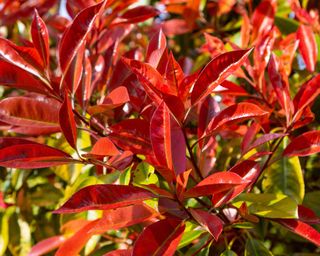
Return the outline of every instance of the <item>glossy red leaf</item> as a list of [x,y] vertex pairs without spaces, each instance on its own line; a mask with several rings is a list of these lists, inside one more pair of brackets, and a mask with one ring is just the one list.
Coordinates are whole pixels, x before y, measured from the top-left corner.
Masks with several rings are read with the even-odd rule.
[[33,66],[22,57],[22,52],[19,53],[17,50],[18,49],[22,50],[28,48],[26,47],[16,47],[9,41],[3,38],[0,38],[0,56],[2,60],[15,66],[33,75],[38,78],[48,87],[49,87],[47,79],[41,74],[37,68]]
[[110,127],[111,132],[109,135],[109,137],[116,145],[125,150],[129,150],[137,154],[149,154],[152,150],[151,142],[150,139],[150,135],[149,124],[146,120],[140,119],[128,119],[120,122]]
[[69,90],[71,92],[74,94],[77,90],[80,84],[83,72],[84,71],[83,62],[85,51],[85,45],[81,44],[77,50],[77,54],[74,57],[70,63],[69,67],[63,75],[64,82],[66,86]]
[[276,221],[291,231],[300,236],[301,236],[310,241],[319,247],[320,245],[320,233],[315,229],[309,225],[299,220],[291,219],[279,219]]
[[136,241],[134,245],[132,255],[139,256],[151,255],[156,256],[173,256],[175,252],[184,231],[185,227],[184,223],[180,220],[171,218],[166,218],[168,219],[161,220],[145,228]]
[[139,187],[120,185],[106,184],[108,185],[93,185],[83,188],[77,192],[65,203],[57,210],[53,212],[59,214],[80,212],[90,210],[105,210],[117,208],[126,206],[138,203],[144,200],[156,197],[155,195],[148,191]]
[[84,226],[70,237],[67,239],[65,241],[59,248],[55,255],[56,256],[74,255],[78,255],[81,250],[89,240],[93,234],[91,231],[94,226],[99,222],[99,220],[95,220],[90,222]]
[[176,186],[177,195],[179,199],[183,200],[183,194],[185,191],[187,187],[188,182],[190,174],[192,170],[193,169],[190,169],[178,175],[176,181],[177,181]]
[[270,31],[272,27],[274,22],[274,18],[276,10],[276,1],[274,0],[263,0],[255,9],[252,18],[252,41],[254,41],[258,36]]
[[217,114],[210,122],[205,132],[204,136],[208,136],[214,133],[219,131],[223,126],[227,124],[231,124],[233,122],[238,122],[243,121],[248,119],[260,117],[268,115],[269,113],[261,109],[261,108],[254,104],[245,102],[242,102],[228,107]]
[[111,109],[113,109],[122,105],[130,101],[130,97],[127,88],[123,86],[121,86],[116,88],[108,94],[108,96],[103,100],[102,104],[97,105],[90,107],[89,107],[88,111],[91,115],[92,114],[102,113]]
[[233,199],[243,192],[248,186],[254,182],[260,173],[259,163],[250,160],[246,160],[236,165],[229,170],[229,172],[235,173],[241,177],[245,182],[245,183],[237,186],[231,189],[227,192],[228,193],[224,192],[215,193],[212,197],[211,201],[212,203],[215,207],[219,207],[225,204]]
[[164,101],[156,110],[153,115],[150,124],[150,135],[152,147],[157,160],[161,166],[166,167],[173,172],[171,175],[173,180],[175,177],[186,170],[186,148],[185,139],[181,128],[175,119],[174,119]]
[[[69,68],[69,67],[72,62],[78,51],[85,42],[87,36],[90,32],[94,26],[96,18],[99,16],[100,11],[105,4],[105,0],[93,6],[91,6],[81,11],[75,18],[70,26],[65,32],[61,40],[59,48],[59,61],[61,69],[64,75]],[[75,30],[78,33],[74,33]]]
[[248,95],[247,91],[240,86],[230,81],[226,80],[225,81],[220,84],[222,85],[220,85],[213,90],[214,93],[224,94],[228,95],[241,96],[248,96]]
[[60,165],[72,162],[72,158],[66,153],[57,149],[44,145],[33,142],[26,140],[14,138],[1,138],[0,143],[0,166],[12,168],[22,168],[27,169],[42,168]]
[[0,60],[0,81],[1,85],[8,86],[12,88],[16,88],[26,90],[31,92],[35,92],[44,94],[48,95],[50,90],[49,91],[46,84],[42,82],[33,75],[25,70],[22,69],[17,66],[7,62]]
[[76,149],[77,133],[76,124],[71,104],[67,91],[66,89],[65,91],[64,100],[60,108],[59,113],[59,121],[61,129],[66,139],[72,148]]
[[288,157],[295,156],[306,156],[320,152],[320,131],[309,131],[292,139],[291,143],[287,146],[283,153],[283,155]]
[[223,221],[217,216],[210,213],[209,212],[197,209],[189,209],[190,212],[197,222],[207,230],[213,237],[217,242],[223,230]]
[[247,50],[240,50],[224,53],[218,56],[213,59],[204,67],[195,83],[192,91],[191,98],[192,105],[196,104],[207,96],[220,84],[230,75],[234,73],[246,60],[252,49]]
[[0,101],[0,118],[2,121],[14,126],[23,127],[27,129],[32,127],[34,133],[39,135],[57,132],[60,131],[58,116],[60,103],[54,100],[42,97],[36,97],[32,98],[26,97],[11,97]]
[[184,197],[187,198],[192,197],[196,197],[215,194],[220,192],[227,191],[237,186],[248,182],[244,180],[237,174],[232,172],[217,172],[207,177],[198,183],[197,185],[190,189],[185,192]]
[[117,19],[116,19],[112,25],[119,24],[124,24],[128,23],[132,24],[144,21],[155,16],[159,14],[158,10],[151,6],[138,6],[136,7],[131,9],[127,11]]
[[104,212],[103,216],[90,231],[96,234],[103,233],[109,230],[116,230],[121,228],[128,227],[148,220],[156,217],[160,214],[152,208],[144,204],[136,204],[134,205],[128,206],[120,208],[112,209]]
[[162,30],[161,29],[155,33],[152,37],[148,45],[146,56],[146,61],[152,66],[156,68],[157,68],[160,62],[163,55],[166,50],[167,45],[166,38]]
[[115,250],[107,253],[102,256],[132,256],[132,250],[130,249],[117,249],[119,250]]
[[306,107],[310,105],[310,108],[312,103],[320,93],[320,85],[319,87],[320,79],[320,74],[319,74],[314,77],[301,86],[300,90],[298,92],[294,98],[293,103],[294,103],[295,113],[294,120],[298,120],[299,119],[301,114]]
[[109,138],[105,137],[104,138],[100,138],[94,145],[92,149],[89,154],[85,154],[84,156],[92,156],[90,155],[97,156],[115,156],[120,154],[119,150],[117,148]]
[[57,248],[65,241],[65,237],[60,235],[61,236],[54,236],[43,240],[38,243],[32,247],[30,252],[29,252],[28,256],[39,256],[44,255]]
[[274,54],[272,54],[269,63],[268,68],[268,72],[271,83],[277,96],[278,101],[281,106],[285,112],[287,121],[287,125],[289,125],[291,120],[294,109],[293,103],[290,97],[289,86],[288,78],[287,77],[280,63]]
[[46,67],[50,66],[49,65],[49,59],[50,55],[49,50],[49,36],[48,31],[46,25],[39,15],[37,11],[38,10],[35,10],[34,17],[31,26],[31,34],[33,43],[39,54],[42,58],[43,61]]
[[296,33],[297,33],[297,38],[299,41],[299,50],[305,63],[307,71],[313,72],[315,69],[315,67],[318,55],[318,49],[314,33],[311,27],[307,25],[300,25],[300,26]]

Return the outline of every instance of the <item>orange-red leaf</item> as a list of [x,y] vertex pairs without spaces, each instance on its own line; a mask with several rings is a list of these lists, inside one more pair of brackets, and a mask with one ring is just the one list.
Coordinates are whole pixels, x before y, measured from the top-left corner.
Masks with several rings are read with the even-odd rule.
[[230,75],[234,73],[246,60],[252,49],[247,50],[240,50],[224,53],[216,57],[209,62],[204,68],[200,74],[194,85],[192,92],[191,97],[192,106],[196,104],[207,96],[220,84]]

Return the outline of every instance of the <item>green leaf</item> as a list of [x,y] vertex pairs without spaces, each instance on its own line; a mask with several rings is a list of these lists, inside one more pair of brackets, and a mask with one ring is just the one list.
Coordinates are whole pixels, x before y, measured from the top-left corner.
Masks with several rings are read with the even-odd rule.
[[132,166],[127,167],[120,175],[119,178],[120,185],[129,185],[131,177],[131,172]]
[[156,174],[154,172],[154,167],[145,162],[141,162],[133,173],[133,182],[137,184],[158,184],[158,178]]
[[222,254],[221,252],[220,256],[237,256],[237,254],[233,251],[229,249],[225,250]]
[[262,185],[264,192],[269,193],[283,194],[289,196],[295,200],[297,204],[301,204],[303,200],[305,191],[305,186],[304,182],[302,169],[300,165],[299,158],[295,157],[287,158],[289,157],[281,157],[280,153],[286,148],[287,141],[286,137],[275,157],[280,156],[280,160],[271,165],[266,171],[265,178],[262,183]]
[[245,256],[272,256],[273,254],[266,248],[262,242],[256,239],[249,238],[246,243],[245,250]]
[[15,207],[11,206],[5,210],[5,212],[0,214],[0,218],[1,222],[0,223],[0,232],[1,230],[0,237],[0,255],[5,255],[5,252],[7,248],[9,240],[9,222],[10,216],[14,213],[15,209]]
[[320,195],[320,191],[318,190],[319,191],[314,191],[307,193],[306,194],[304,199],[303,204],[304,205],[311,209],[315,212],[317,216],[320,216],[320,206],[319,201]]
[[298,218],[297,203],[291,198],[284,195],[276,194],[253,194],[242,194],[235,200],[236,204],[235,205],[240,207],[241,203],[246,202],[249,207],[249,211],[251,214],[255,214],[262,217],[271,218]]
[[293,33],[298,29],[299,25],[300,24],[296,21],[292,19],[283,17],[276,15],[275,18],[275,23],[276,25],[283,34],[287,35],[291,33]]
[[182,248],[188,245],[193,241],[199,237],[202,234],[206,232],[205,230],[201,229],[196,230],[195,228],[198,227],[198,226],[190,222],[186,222],[186,225],[184,233],[181,239],[179,244],[178,249]]

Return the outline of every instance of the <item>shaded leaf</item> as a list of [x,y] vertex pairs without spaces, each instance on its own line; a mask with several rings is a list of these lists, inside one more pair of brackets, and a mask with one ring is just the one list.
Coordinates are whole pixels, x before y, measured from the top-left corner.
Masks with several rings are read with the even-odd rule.
[[160,256],[173,256],[180,241],[185,228],[185,224],[180,220],[171,218],[166,218],[168,219],[161,220],[145,228],[136,241],[134,245],[132,255],[141,256],[149,255]]
[[150,133],[149,124],[146,120],[140,119],[128,119],[120,122],[110,127],[111,132],[109,138],[118,146],[125,150],[129,150],[135,153],[140,154],[150,154],[152,148],[150,138]]
[[256,239],[250,238],[248,239],[247,239],[245,247],[245,256],[271,256],[273,255],[265,246],[262,241]]
[[144,189],[136,187],[123,185],[118,185],[109,184],[105,185],[93,185],[83,188],[77,192],[65,203],[57,210],[53,211],[58,214],[65,213],[72,213],[96,209],[102,210],[106,210],[131,205],[142,201],[148,199],[156,197],[155,195]]

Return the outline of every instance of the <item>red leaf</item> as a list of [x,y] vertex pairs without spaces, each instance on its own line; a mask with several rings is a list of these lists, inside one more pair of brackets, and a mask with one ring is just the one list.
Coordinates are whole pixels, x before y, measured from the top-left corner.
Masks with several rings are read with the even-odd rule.
[[104,99],[103,103],[95,106],[89,107],[88,111],[91,115],[92,114],[102,113],[108,110],[113,109],[122,105],[130,101],[130,97],[127,88],[123,86],[120,86],[115,89],[109,93],[109,95]]
[[194,209],[189,209],[190,212],[197,222],[202,226],[213,236],[216,241],[218,241],[219,237],[221,234],[223,230],[223,223],[221,219],[215,215],[212,214],[202,210]]
[[315,244],[315,245],[320,246],[320,233],[315,229],[309,225],[299,220],[291,219],[277,219],[277,222],[296,234],[301,236]]
[[167,177],[172,177],[169,179],[175,179],[175,175],[176,176],[185,171],[186,167],[186,146],[184,136],[181,128],[178,123],[174,119],[164,101],[156,110],[153,115],[150,124],[150,136],[153,149],[156,158],[161,166],[166,167],[173,173]]
[[268,134],[265,134],[256,139],[252,144],[247,146],[243,151],[242,153],[243,155],[253,149],[258,147],[259,146],[264,144],[265,143],[275,139],[281,138],[287,135],[288,134],[278,133],[272,133]]
[[317,59],[318,55],[318,50],[316,41],[315,36],[313,32],[311,27],[306,25],[300,25],[300,26],[296,33],[297,33],[297,38],[299,41],[299,50],[306,65],[307,70],[311,72],[314,72]]
[[268,68],[268,72],[270,80],[278,99],[279,103],[284,110],[286,115],[287,121],[287,125],[289,125],[291,120],[294,109],[293,103],[290,97],[289,86],[288,78],[287,77],[284,71],[285,70],[281,70],[280,62],[279,62],[274,54],[272,54],[270,60]]
[[96,234],[103,233],[109,230],[116,230],[122,228],[131,226],[145,221],[158,216],[160,214],[152,208],[144,204],[137,204],[120,208],[112,209],[104,212],[104,216],[96,223],[96,225],[89,231]]
[[237,174],[232,172],[217,172],[207,177],[200,182],[194,187],[185,192],[184,197],[185,195],[185,198],[202,196],[215,194],[220,192],[227,191],[237,186],[248,182],[244,180]]
[[204,68],[200,74],[194,85],[192,92],[191,97],[192,106],[196,104],[207,96],[220,84],[230,75],[234,73],[246,60],[252,49],[247,50],[240,50],[224,53],[216,57],[209,62]]
[[252,29],[253,27],[252,34],[252,41],[254,41],[258,36],[268,32],[270,31],[272,27],[274,22],[274,18],[276,10],[276,1],[274,0],[263,0],[257,7],[254,12],[252,18]]
[[59,60],[61,69],[64,75],[67,71],[71,63],[76,55],[78,51],[85,42],[87,36],[94,26],[96,18],[99,16],[101,10],[105,4],[105,0],[93,6],[91,6],[81,11],[75,18],[70,26],[65,32],[60,42],[59,51]]
[[319,224],[320,222],[320,218],[316,215],[314,211],[302,205],[298,205],[298,212],[299,220],[305,222],[309,224]]
[[294,104],[295,111],[295,115],[293,119],[294,121],[299,119],[301,114],[306,107],[309,106],[311,107],[311,104],[316,98],[320,93],[320,85],[319,87],[320,79],[320,74],[319,74],[314,77],[301,86],[300,90],[298,92],[294,98],[293,102]]
[[165,35],[170,36],[172,36],[184,34],[192,31],[192,27],[191,29],[185,19],[181,19],[175,18],[177,19],[170,19],[166,21],[163,22],[162,27],[163,30]]
[[14,45],[9,41],[3,38],[0,38],[0,58],[4,61],[13,65],[33,75],[40,79],[43,82],[45,86],[49,87],[49,84],[46,78],[44,78],[42,74],[38,71],[38,69],[25,60],[15,48],[22,50],[26,48],[27,47],[14,47]]
[[132,256],[132,250],[130,249],[117,249],[119,250],[115,250],[107,253],[102,256]]
[[116,147],[110,139],[106,137],[102,138],[100,138],[94,145],[92,149],[89,154],[84,154],[84,156],[92,156],[90,155],[99,156],[115,156],[120,154],[119,150]]
[[12,88],[17,88],[26,90],[31,92],[35,92],[49,95],[49,91],[46,84],[42,82],[33,75],[25,70],[13,64],[0,60],[0,81],[1,85],[8,86]]
[[46,25],[39,15],[38,14],[37,10],[35,10],[34,17],[31,26],[31,34],[33,43],[39,54],[41,56],[43,61],[45,65],[45,67],[48,67],[49,63],[49,59],[50,55],[49,50],[49,38],[48,31]]
[[220,86],[216,87],[213,91],[213,92],[221,94],[231,95],[238,96],[248,96],[248,94],[245,89],[244,89],[240,86],[230,81],[226,80],[223,82],[222,82]]
[[4,99],[0,103],[0,118],[2,121],[15,126],[24,127],[27,129],[32,128],[34,133],[41,135],[43,134],[52,133],[60,131],[58,116],[59,106],[60,103],[50,99],[42,97],[31,98],[25,97],[12,97]]
[[79,255],[78,254],[94,233],[90,232],[92,228],[96,225],[99,220],[95,220],[90,222],[79,230],[69,238],[63,243],[55,254],[55,256],[75,255]]
[[170,90],[176,97],[178,94],[178,89],[179,85],[183,80],[185,75],[184,74],[179,64],[175,59],[172,53],[173,52],[170,52],[166,65],[164,76],[164,79],[170,88]]
[[57,248],[65,241],[65,237],[63,236],[54,236],[49,238],[48,238],[41,241],[35,245],[31,248],[31,252],[27,255],[30,256],[40,256],[50,252],[51,251]]
[[190,169],[178,175],[176,181],[177,179],[176,187],[177,195],[180,200],[183,200],[183,194],[185,191],[188,183],[190,172],[191,174],[192,169]]
[[294,156],[306,156],[320,152],[320,131],[309,131],[299,136],[294,138],[291,142],[286,148],[283,153],[283,156],[289,157]]
[[157,68],[160,62],[162,57],[166,50],[167,44],[165,36],[162,30],[161,29],[156,33],[154,34],[150,41],[148,45],[146,56],[146,61],[152,66],[156,68]]
[[61,129],[66,139],[72,148],[76,149],[77,134],[76,125],[72,108],[67,91],[66,89],[65,92],[64,101],[62,104],[59,113],[59,121]]
[[124,14],[117,19],[116,19],[112,25],[119,24],[124,24],[128,23],[132,24],[144,21],[155,16],[159,14],[159,12],[154,7],[150,6],[139,6],[125,12]]
[[175,252],[184,231],[185,227],[184,223],[180,220],[171,218],[166,218],[168,219],[161,220],[145,228],[134,244],[132,255],[139,256],[151,255],[156,256],[173,256]]
[[117,208],[135,204],[144,200],[156,197],[155,195],[144,189],[136,187],[131,186],[119,185],[108,184],[106,185],[93,185],[83,188],[77,192],[63,205],[59,209],[54,211],[54,213],[62,214],[63,213],[72,213],[85,211],[90,210],[105,210]]
[[111,132],[108,137],[118,146],[125,150],[129,150],[137,154],[150,154],[151,150],[152,150],[151,145],[150,136],[149,123],[142,119],[128,119],[120,122],[110,127]]
[[254,182],[260,173],[259,163],[258,163],[254,161],[246,160],[236,165],[229,170],[229,172],[235,173],[241,177],[242,179],[246,181],[246,183],[237,186],[228,191],[227,193],[223,192],[215,193],[212,198],[212,203],[215,207],[219,207],[225,204],[233,199],[243,192],[248,186]]
[[26,140],[7,137],[9,138],[1,138],[0,143],[0,166],[12,168],[22,168],[27,169],[42,168],[60,165],[68,163],[74,161],[67,153],[51,147]]
[[229,124],[233,122],[238,122],[253,118],[264,116],[269,114],[265,111],[260,108],[256,105],[251,103],[243,102],[241,103],[235,104],[229,107],[228,107],[217,114],[210,122],[204,134],[206,137],[214,133],[219,131],[224,125]]

